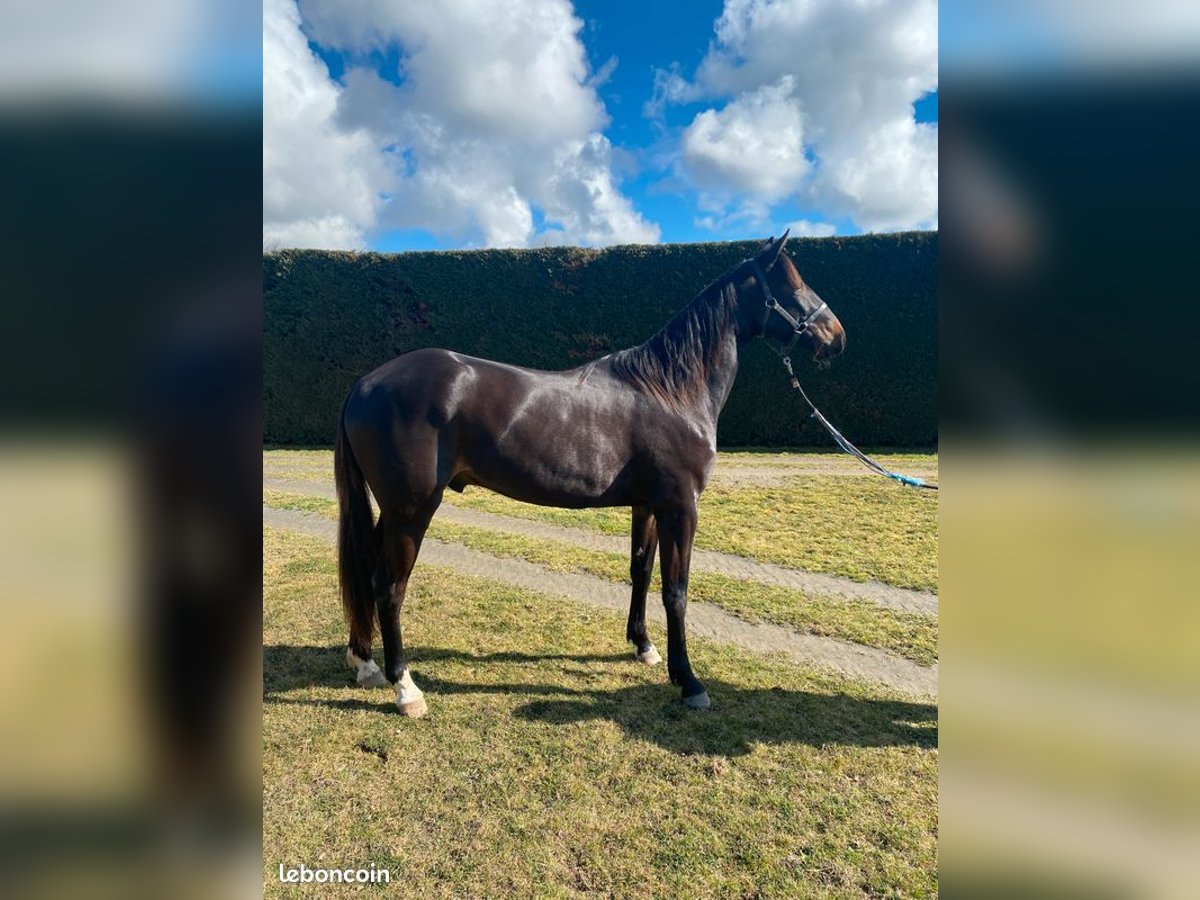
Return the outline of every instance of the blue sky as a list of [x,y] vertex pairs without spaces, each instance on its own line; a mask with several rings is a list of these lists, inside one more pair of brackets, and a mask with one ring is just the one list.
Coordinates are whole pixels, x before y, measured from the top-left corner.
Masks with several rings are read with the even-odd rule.
[[[653,94],[655,69],[665,69],[677,63],[683,71],[693,72],[702,59],[713,36],[713,23],[721,14],[723,3],[710,0],[667,0],[655,3],[606,2],[599,0],[575,2],[576,13],[586,22],[582,35],[593,70],[598,71],[610,57],[619,60],[610,80],[598,89],[613,122],[607,132],[616,144],[630,148],[650,147],[659,136],[655,124],[641,112]],[[695,209],[686,195],[653,186],[662,181],[661,172],[643,171],[623,185],[642,211],[662,225],[664,240],[671,242],[703,241],[724,238],[695,224]],[[822,216],[821,211],[795,202],[779,206],[779,220],[786,222],[807,218],[833,222],[843,235],[861,232],[848,218]],[[697,101],[665,107],[664,116],[667,126],[683,129],[707,104]],[[937,96],[935,90],[914,105],[916,122],[937,123]],[[628,13],[636,8],[638,27],[631,27]],[[738,231],[735,237],[757,237]]]
[[439,3],[437,16],[378,0],[348,6],[331,0],[267,0],[264,12],[264,241],[273,245],[362,247],[381,250],[736,239],[761,236],[797,222],[797,231],[825,235],[936,226],[937,18],[932,0],[887,0],[867,18],[857,3],[814,5],[803,0],[664,0],[655,3],[525,0],[506,4],[493,22],[467,0]]

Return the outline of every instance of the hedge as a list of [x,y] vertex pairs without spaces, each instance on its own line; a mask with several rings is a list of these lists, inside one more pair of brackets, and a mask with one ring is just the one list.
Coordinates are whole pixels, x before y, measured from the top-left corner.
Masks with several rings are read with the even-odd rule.
[[[708,282],[757,250],[759,242],[616,246],[602,250],[563,248],[386,254],[290,250],[264,254],[264,439],[273,445],[331,445],[342,399],[357,378],[398,354],[431,345],[541,369],[568,368],[646,339]],[[788,250],[806,281],[829,303],[847,329],[847,352],[822,371],[797,358],[797,371],[817,405],[853,442],[876,447],[930,447],[937,442],[937,233],[909,233],[790,241]],[[829,437],[801,411],[776,356],[759,341],[744,350],[738,379],[720,422],[721,446],[829,447]]]

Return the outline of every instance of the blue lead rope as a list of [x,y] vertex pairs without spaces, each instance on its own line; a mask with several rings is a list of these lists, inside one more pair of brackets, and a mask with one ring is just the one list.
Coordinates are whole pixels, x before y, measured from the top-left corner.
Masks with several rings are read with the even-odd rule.
[[927,483],[923,479],[893,472],[888,470],[855,447],[834,425],[827,420],[806,394],[794,373],[790,357],[782,356],[781,358],[790,378],[791,386],[797,391],[810,409],[812,417],[817,419],[825,428],[843,451],[856,458],[874,472],[904,485],[919,488],[938,490],[937,483]]

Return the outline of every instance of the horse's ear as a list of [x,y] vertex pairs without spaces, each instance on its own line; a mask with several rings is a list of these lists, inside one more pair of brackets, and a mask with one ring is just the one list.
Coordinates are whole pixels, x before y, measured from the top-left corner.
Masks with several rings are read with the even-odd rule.
[[790,231],[789,227],[777,241],[774,237],[769,238],[760,253],[758,259],[759,263],[764,269],[769,271],[777,261],[787,240]]

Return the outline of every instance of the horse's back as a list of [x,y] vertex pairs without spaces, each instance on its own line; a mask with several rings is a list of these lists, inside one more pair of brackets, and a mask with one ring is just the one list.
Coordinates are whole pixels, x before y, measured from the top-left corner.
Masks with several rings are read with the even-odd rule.
[[346,432],[374,490],[396,487],[399,501],[449,486],[457,490],[475,483],[523,501],[554,506],[626,505],[651,499],[653,492],[644,482],[656,471],[679,468],[678,453],[698,440],[683,419],[614,376],[601,361],[574,370],[546,371],[528,369],[438,349],[423,349],[397,357],[362,378],[351,391],[344,414]]

